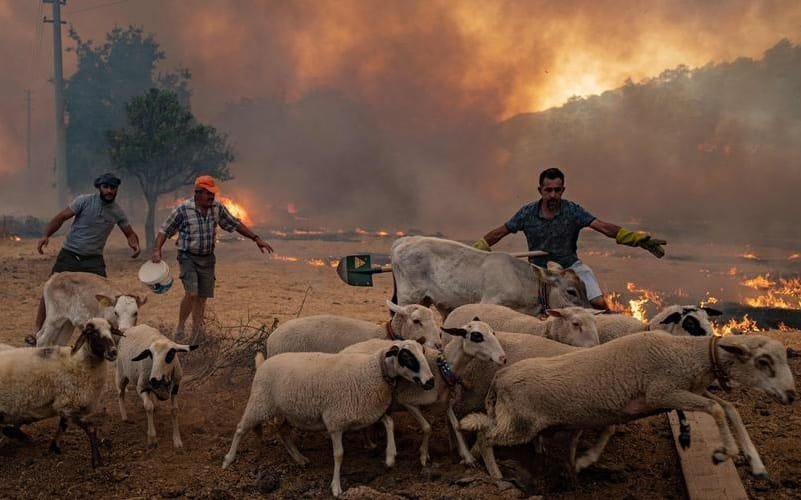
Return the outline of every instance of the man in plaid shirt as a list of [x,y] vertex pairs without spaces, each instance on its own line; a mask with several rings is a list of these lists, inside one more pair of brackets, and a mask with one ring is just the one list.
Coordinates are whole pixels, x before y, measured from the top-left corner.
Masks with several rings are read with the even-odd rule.
[[215,269],[216,259],[214,253],[216,230],[217,225],[229,232],[235,231],[255,242],[262,253],[266,252],[273,253],[273,248],[228,211],[225,206],[215,200],[215,195],[220,192],[215,180],[210,176],[200,176],[195,181],[194,197],[186,200],[173,210],[161,227],[154,244],[151,260],[157,264],[161,259],[161,249],[166,240],[177,232],[178,261],[180,266],[180,277],[186,292],[180,305],[178,324],[176,330],[176,339],[181,339],[184,335],[186,321],[191,313],[193,321],[193,330],[192,339],[196,340],[202,329],[206,299],[213,296],[215,281]]

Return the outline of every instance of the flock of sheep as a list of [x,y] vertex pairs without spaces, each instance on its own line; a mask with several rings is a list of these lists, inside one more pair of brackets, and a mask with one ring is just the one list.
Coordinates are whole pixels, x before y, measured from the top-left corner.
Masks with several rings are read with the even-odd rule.
[[[753,474],[766,475],[765,468],[734,406],[707,390],[714,383],[727,390],[731,381],[762,390],[785,405],[796,399],[795,383],[787,362],[786,349],[780,342],[756,335],[721,338],[714,336],[708,316],[717,311],[695,306],[669,306],[645,324],[631,317],[552,303],[544,320],[498,304],[466,304],[450,307],[441,328],[429,306],[387,302],[391,318],[383,325],[346,317],[325,315],[303,317],[284,322],[268,338],[264,354],[258,354],[250,395],[222,467],[232,465],[242,438],[250,429],[275,435],[299,465],[309,462],[293,441],[291,429],[328,432],[333,445],[334,467],[331,490],[335,497],[341,495],[340,471],[344,455],[342,434],[381,422],[386,430],[386,466],[393,466],[396,456],[392,411],[407,410],[417,421],[423,436],[418,455],[422,466],[429,464],[430,414],[445,415],[463,464],[474,464],[479,456],[492,477],[501,478],[492,447],[536,442],[543,430],[557,428],[571,431],[569,470],[574,474],[596,462],[614,431],[614,425],[674,409],[706,412],[715,419],[724,445],[711,456],[717,463],[743,453]],[[47,314],[37,338],[37,348],[0,347],[0,425],[7,436],[25,435],[19,426],[54,416],[61,417],[50,449],[59,453],[59,437],[71,420],[85,430],[91,445],[93,467],[101,464],[96,435],[88,416],[101,395],[109,363],[114,362],[121,417],[127,420],[124,399],[127,384],[134,382],[147,414],[147,444],[156,444],[153,410],[156,401],[170,399],[174,447],[183,447],[177,419],[177,400],[182,374],[178,353],[187,352],[198,346],[178,344],[147,324],[136,325],[138,307],[145,301],[116,291],[104,278],[82,273],[57,273],[43,288]],[[603,429],[598,442],[577,456],[578,439],[584,429]],[[66,346],[74,327],[82,330],[73,347]],[[684,425],[681,443],[689,447],[689,433]]]

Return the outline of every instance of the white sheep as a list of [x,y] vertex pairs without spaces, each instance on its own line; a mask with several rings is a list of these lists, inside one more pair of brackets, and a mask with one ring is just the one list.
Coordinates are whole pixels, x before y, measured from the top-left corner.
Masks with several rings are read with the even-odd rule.
[[123,332],[136,323],[139,307],[146,303],[146,299],[132,294],[123,294],[113,286],[108,279],[91,273],[77,272],[60,272],[50,277],[44,286],[43,297],[45,304],[46,316],[35,337],[25,338],[30,343],[35,343],[37,347],[56,345],[67,345],[75,327],[79,327],[93,317],[102,317],[108,320],[112,326]]
[[649,321],[645,323],[631,316],[620,314],[603,314],[594,317],[601,344],[619,337],[647,330],[663,330],[675,335],[702,336],[710,336],[715,333],[708,317],[721,315],[721,311],[708,307],[702,307],[691,305],[672,305],[664,308]]
[[[424,438],[419,449],[421,465],[426,466],[429,460],[429,441],[431,433],[431,426],[420,410],[421,407],[434,407],[445,410],[449,422],[456,436],[459,453],[464,463],[471,464],[475,462],[473,456],[469,453],[458,425],[458,421],[453,411],[453,401],[457,399],[459,391],[454,390],[462,382],[459,374],[466,363],[475,358],[501,366],[506,363],[506,356],[491,327],[482,321],[474,320],[458,328],[442,328],[446,333],[457,338],[447,344],[442,354],[429,349],[424,349],[430,370],[435,374],[435,390],[424,390],[416,385],[402,379],[398,383],[394,396],[394,402],[409,411],[419,423]],[[373,339],[350,346],[340,352],[347,353],[373,353],[389,347],[393,341],[380,339]]]
[[[741,448],[754,475],[766,476],[766,470],[734,406],[706,390],[715,379],[726,389],[730,378],[745,386],[759,389],[786,405],[796,398],[795,383],[787,362],[786,348],[780,342],[761,336],[702,338],[670,335],[663,332],[645,332],[621,338],[594,348],[555,357],[524,360],[498,371],[486,401],[486,414],[474,413],[461,420],[462,429],[478,431],[478,443],[489,473],[494,478],[502,477],[491,448],[495,445],[510,445],[528,443],[546,429],[557,428],[577,431],[622,423],[675,409],[706,412],[715,419],[724,445],[715,450],[711,458],[717,463],[736,457]],[[727,416],[733,425],[739,448],[726,422]],[[575,472],[590,463],[574,463]],[[570,456],[575,456],[576,433]]]
[[418,305],[398,306],[387,300],[387,306],[394,316],[382,326],[367,321],[332,315],[319,315],[296,318],[288,321],[277,328],[268,337],[266,347],[268,358],[285,352],[315,352],[336,353],[349,346],[362,341],[378,338],[394,339],[424,339],[425,345],[437,349],[441,347],[441,333],[439,327],[435,322],[433,312],[428,308]]
[[115,332],[106,319],[92,317],[85,325],[74,347],[19,348],[0,352],[0,425],[17,426],[56,416],[60,417],[58,431],[51,444],[51,450],[60,454],[59,438],[70,419],[85,431],[90,441],[93,468],[101,464],[95,428],[87,417],[99,399],[104,387],[108,367],[105,361],[113,361],[117,355],[117,347],[111,333]]
[[11,350],[9,349],[14,349],[17,347],[6,344],[0,344],[0,351]]
[[257,368],[247,406],[235,432],[230,449],[223,462],[222,468],[228,468],[235,458],[238,445],[243,435],[253,427],[265,424],[278,429],[277,436],[297,463],[303,465],[308,463],[284,430],[287,425],[306,430],[326,430],[330,436],[334,454],[334,468],[331,490],[335,497],[341,496],[340,470],[343,457],[342,434],[346,431],[364,428],[381,420],[387,432],[386,466],[394,466],[396,452],[392,418],[387,414],[391,401],[396,378],[402,377],[428,389],[434,388],[434,379],[424,355],[422,346],[415,341],[406,340],[373,354],[284,353],[270,358],[265,362],[260,353],[256,358]]
[[116,383],[121,417],[123,421],[128,421],[124,403],[127,384],[132,381],[136,383],[136,391],[143,403],[147,416],[147,446],[152,447],[156,446],[156,432],[154,422],[154,407],[156,399],[163,400],[170,399],[170,407],[173,429],[173,443],[176,450],[183,447],[178,424],[177,415],[178,409],[177,398],[182,377],[182,367],[177,354],[197,349],[197,345],[178,344],[166,337],[158,330],[148,325],[137,325],[128,329],[119,343],[119,355],[116,365]]
[[497,331],[524,333],[536,335],[577,347],[591,347],[599,344],[598,332],[595,324],[594,317],[603,311],[576,307],[568,307],[546,310],[548,318],[544,321],[535,317],[519,312],[505,306],[494,304],[468,304],[456,308],[445,320],[444,326],[453,327],[464,324],[472,318],[478,317]]

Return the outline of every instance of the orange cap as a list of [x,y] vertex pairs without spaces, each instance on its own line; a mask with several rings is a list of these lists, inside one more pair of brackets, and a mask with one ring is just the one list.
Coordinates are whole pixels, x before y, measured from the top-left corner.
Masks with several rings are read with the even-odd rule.
[[201,176],[197,177],[194,184],[195,188],[201,188],[215,194],[219,194],[220,190],[215,180],[212,176],[206,175]]

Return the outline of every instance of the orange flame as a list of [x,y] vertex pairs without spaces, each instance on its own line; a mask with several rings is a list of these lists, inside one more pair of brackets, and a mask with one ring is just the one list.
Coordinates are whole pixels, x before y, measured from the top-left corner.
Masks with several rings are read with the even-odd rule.
[[768,293],[754,298],[746,298],[745,303],[753,307],[771,307],[787,309],[801,309],[801,279],[797,278],[770,280],[770,274],[760,275],[753,278],[744,280],[740,285],[759,290],[766,291]]
[[217,198],[228,210],[232,215],[238,219],[243,223],[248,226],[252,226],[252,221],[247,211],[242,204],[235,202],[229,198],[222,196],[218,196]]
[[798,259],[801,258],[801,254],[797,253],[792,253],[788,258],[789,261],[793,261]]
[[761,331],[758,327],[756,322],[750,318],[746,313],[740,321],[733,319],[722,325],[718,325],[713,322],[713,329],[716,335],[722,336],[729,335],[737,335],[749,332],[757,332]]
[[758,256],[751,252],[747,252],[742,254],[741,253],[740,257],[751,260],[761,260]]

